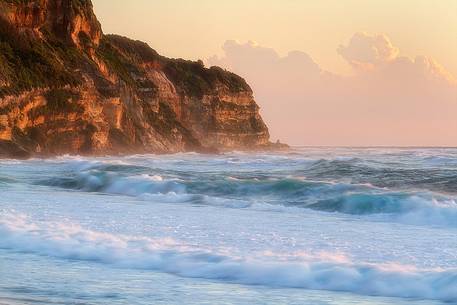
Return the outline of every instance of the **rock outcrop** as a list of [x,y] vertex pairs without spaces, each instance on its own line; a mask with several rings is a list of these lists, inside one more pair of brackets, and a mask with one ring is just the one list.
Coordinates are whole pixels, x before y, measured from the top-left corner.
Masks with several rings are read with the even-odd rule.
[[243,79],[234,74],[217,67],[205,68],[203,63],[163,57],[158,54],[145,43],[114,35],[104,35],[95,15],[90,0],[0,0],[0,156],[15,157],[26,157],[32,155],[143,153],[147,152],[164,153],[187,151],[208,151],[234,149],[255,149],[269,146],[269,132],[261,117],[251,89]]

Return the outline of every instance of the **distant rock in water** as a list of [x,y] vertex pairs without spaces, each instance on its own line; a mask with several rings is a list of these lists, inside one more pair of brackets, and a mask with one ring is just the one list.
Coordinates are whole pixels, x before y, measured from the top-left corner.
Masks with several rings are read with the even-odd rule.
[[104,35],[95,14],[90,0],[0,0],[0,157],[24,157],[34,155],[142,153],[148,152],[163,153],[190,151],[210,151],[230,149],[251,149],[271,147],[268,130],[261,117],[251,89],[243,78],[217,67],[205,68],[201,61],[195,62],[178,59],[169,59],[158,54],[145,43],[114,35]]

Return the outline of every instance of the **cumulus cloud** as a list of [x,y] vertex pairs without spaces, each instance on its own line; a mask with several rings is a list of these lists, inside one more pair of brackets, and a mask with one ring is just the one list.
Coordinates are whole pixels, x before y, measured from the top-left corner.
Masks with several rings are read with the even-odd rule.
[[378,65],[389,62],[397,58],[399,51],[398,47],[394,47],[389,38],[383,34],[374,35],[372,36],[366,33],[356,33],[351,39],[348,45],[346,46],[341,45],[338,49],[338,53],[352,65],[356,68],[364,68],[362,69],[372,68]]
[[253,42],[243,43],[228,41],[223,45],[224,56],[211,58],[206,62],[210,65],[219,65],[244,76],[253,88],[258,102],[274,137],[295,144],[320,145],[457,145],[457,121],[455,117],[457,110],[457,82],[449,72],[432,58],[424,56],[418,56],[414,58],[399,56],[399,51],[385,35],[370,35],[363,33],[356,33],[348,45],[338,48],[338,53],[354,67],[354,76],[343,76],[324,70],[307,53],[295,51],[281,57],[274,49],[261,46]]
[[[215,65],[224,67],[242,74],[249,79],[256,79],[256,86],[267,87],[281,87],[291,82],[300,82],[307,81],[318,78],[322,71],[318,64],[307,54],[303,52],[297,51],[290,52],[286,57],[281,57],[274,49],[263,47],[252,41],[243,44],[229,39],[224,45],[223,49],[225,56],[221,58],[214,56],[208,60],[208,65]],[[287,78],[283,77],[287,74]]]

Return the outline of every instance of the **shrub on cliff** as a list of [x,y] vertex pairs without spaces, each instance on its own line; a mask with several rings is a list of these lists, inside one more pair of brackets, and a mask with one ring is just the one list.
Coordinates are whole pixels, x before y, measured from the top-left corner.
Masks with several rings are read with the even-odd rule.
[[0,71],[3,77],[9,85],[1,88],[0,94],[13,94],[34,88],[45,87],[56,87],[68,85],[77,86],[80,82],[78,76],[66,66],[71,60],[72,52],[70,49],[55,41],[46,41],[38,40],[34,37],[26,32],[20,32],[6,21],[0,17],[0,62],[2,67]]

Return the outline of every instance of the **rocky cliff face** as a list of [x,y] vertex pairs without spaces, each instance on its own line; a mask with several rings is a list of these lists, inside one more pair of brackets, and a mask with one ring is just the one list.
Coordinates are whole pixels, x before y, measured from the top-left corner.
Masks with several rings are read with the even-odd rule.
[[23,157],[31,155],[132,153],[151,152],[161,153],[185,151],[204,151],[218,149],[249,149],[265,147],[269,144],[268,130],[261,118],[250,88],[241,77],[216,67],[205,68],[203,63],[171,59],[161,56],[144,43],[113,35],[104,35],[92,9],[91,0],[0,0],[0,155],[12,157]]

